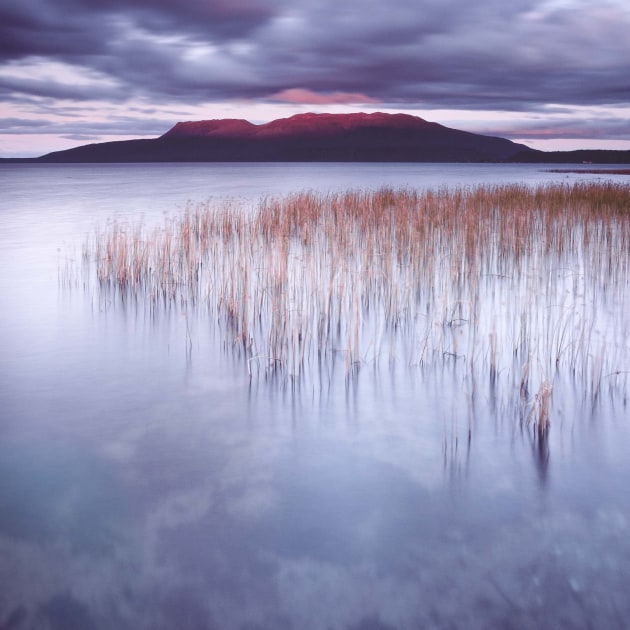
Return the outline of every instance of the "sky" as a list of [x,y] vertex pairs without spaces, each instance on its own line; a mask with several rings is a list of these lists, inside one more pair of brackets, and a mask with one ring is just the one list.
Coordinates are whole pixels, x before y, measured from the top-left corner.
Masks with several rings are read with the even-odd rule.
[[303,112],[404,112],[466,131],[502,136],[539,149],[609,148],[630,149],[630,3],[626,0],[240,0],[0,0],[0,157],[34,156],[91,142],[160,136],[178,121],[241,117],[257,124]]

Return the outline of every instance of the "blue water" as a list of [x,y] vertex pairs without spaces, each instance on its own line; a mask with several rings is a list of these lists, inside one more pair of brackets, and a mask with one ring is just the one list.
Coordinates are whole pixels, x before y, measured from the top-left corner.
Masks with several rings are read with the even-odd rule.
[[141,310],[111,304],[81,279],[81,249],[88,232],[114,218],[155,224],[191,203],[226,201],[253,208],[258,198],[302,190],[331,191],[382,186],[424,188],[518,182],[629,181],[620,176],[548,173],[538,165],[343,164],[179,165],[1,165],[0,183],[0,628],[258,629],[523,628],[624,628],[630,615],[630,492],[630,411],[627,406],[602,404],[588,414],[573,414],[570,405],[553,419],[548,443],[540,445],[531,431],[499,413],[470,422],[465,410],[451,404],[449,375],[421,375],[398,366],[364,370],[350,386],[336,373],[327,391],[297,391],[285,382],[249,379],[245,365],[226,348],[203,313],[174,312],[151,320]]

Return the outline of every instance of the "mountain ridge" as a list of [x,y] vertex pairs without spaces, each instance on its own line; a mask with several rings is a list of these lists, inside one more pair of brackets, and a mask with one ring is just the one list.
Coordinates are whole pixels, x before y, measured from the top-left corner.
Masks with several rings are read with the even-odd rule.
[[4,162],[65,163],[183,162],[448,162],[611,163],[630,164],[630,151],[600,151],[542,152],[501,137],[483,135],[451,128],[410,114],[377,112],[348,114],[302,113],[261,124],[254,124],[244,119],[232,118],[178,122],[159,137],[83,145],[33,158],[0,159]]
[[403,114],[389,114],[379,112],[368,114],[364,113],[348,114],[329,114],[303,113],[257,125],[243,119],[219,119],[179,122],[160,138],[189,137],[237,137],[241,138],[264,137],[277,137],[289,135],[322,135],[366,128],[382,127],[392,129],[411,128],[409,129],[447,128],[437,123],[429,122],[419,117]]
[[502,161],[521,151],[529,151],[528,147],[500,138],[461,131],[406,114],[378,113],[344,114],[304,113],[258,125],[242,119],[221,119],[179,122],[158,138],[91,144],[51,153],[36,159],[40,162],[325,162],[469,162]]

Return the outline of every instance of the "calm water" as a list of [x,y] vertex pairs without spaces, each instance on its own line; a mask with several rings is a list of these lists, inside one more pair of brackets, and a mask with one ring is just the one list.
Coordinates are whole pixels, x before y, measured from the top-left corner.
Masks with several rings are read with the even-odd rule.
[[150,320],[139,308],[109,305],[92,286],[84,290],[78,273],[71,289],[58,286],[60,270],[79,268],[85,234],[113,218],[159,223],[191,202],[229,199],[252,208],[259,197],[301,190],[332,191],[383,186],[429,188],[489,183],[597,180],[602,176],[548,173],[533,165],[273,165],[128,165],[102,166],[2,165],[0,175],[0,628],[259,629],[344,629],[533,627],[624,628],[630,616],[630,406],[601,404],[586,414],[568,404],[553,417],[548,443],[542,449],[529,431],[497,413],[470,426],[465,412],[448,395],[459,385],[446,374],[423,375],[395,366],[362,371],[350,386],[335,372],[326,391],[296,391],[285,383],[248,378],[246,366],[225,349],[205,314],[179,311]]

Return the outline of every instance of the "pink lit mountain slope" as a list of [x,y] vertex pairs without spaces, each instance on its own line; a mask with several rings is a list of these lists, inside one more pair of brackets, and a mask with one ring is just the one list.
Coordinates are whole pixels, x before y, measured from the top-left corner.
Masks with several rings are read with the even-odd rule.
[[389,114],[381,113],[367,114],[363,113],[353,114],[321,114],[308,113],[295,115],[289,118],[279,119],[265,124],[255,125],[242,119],[226,119],[184,122],[178,123],[161,137],[165,138],[186,137],[281,138],[303,136],[328,136],[371,129],[423,130],[445,128],[438,124],[425,121],[421,118],[404,114]]

